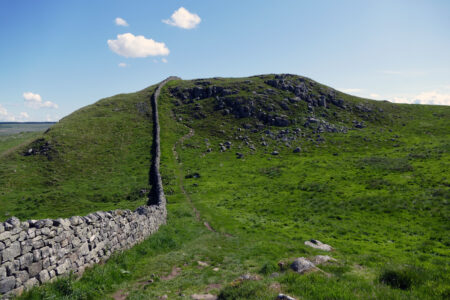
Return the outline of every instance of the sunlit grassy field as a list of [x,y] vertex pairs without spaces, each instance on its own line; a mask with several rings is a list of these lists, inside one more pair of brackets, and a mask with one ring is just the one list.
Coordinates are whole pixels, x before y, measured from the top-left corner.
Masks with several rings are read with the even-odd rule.
[[[168,202],[168,224],[140,245],[116,255],[106,263],[88,270],[81,279],[66,278],[24,294],[23,299],[57,298],[78,299],[103,299],[107,295],[132,299],[157,299],[165,294],[170,299],[190,299],[192,294],[212,293],[223,299],[274,299],[280,291],[300,299],[445,299],[450,296],[449,247],[449,130],[450,110],[446,107],[390,104],[383,102],[374,102],[345,95],[340,96],[352,105],[364,104],[375,109],[373,115],[353,108],[344,111],[338,107],[316,108],[315,115],[351,128],[348,132],[330,132],[318,133],[302,125],[309,111],[302,105],[285,113],[298,120],[290,129],[299,127],[304,135],[289,141],[289,146],[281,139],[273,139],[267,131],[276,132],[287,129],[267,125],[261,130],[244,129],[243,123],[250,123],[254,129],[258,120],[224,115],[214,109],[216,99],[208,98],[180,104],[169,92],[175,87],[193,87],[195,81],[176,81],[168,84],[160,97],[161,140],[162,154],[161,169]],[[319,254],[333,256],[337,261],[318,266],[322,271],[299,276],[288,268],[279,269],[278,262],[285,262],[287,266],[297,257],[312,257]],[[213,84],[239,89],[239,97],[250,97],[253,90],[270,88],[263,83],[268,78],[220,79],[208,80]],[[334,251],[328,253],[303,245],[309,239],[317,239],[334,247]],[[274,102],[289,96],[284,90],[272,97]],[[257,275],[257,280],[237,280],[243,274]],[[351,127],[354,120],[365,120],[365,128]],[[219,143],[231,142],[230,148],[221,153]],[[182,143],[178,142],[191,128],[194,134]],[[204,222],[208,223],[215,231],[208,230]],[[301,152],[293,153],[295,147],[301,147]],[[193,206],[200,212],[198,221]],[[174,145],[179,158],[173,152]]]

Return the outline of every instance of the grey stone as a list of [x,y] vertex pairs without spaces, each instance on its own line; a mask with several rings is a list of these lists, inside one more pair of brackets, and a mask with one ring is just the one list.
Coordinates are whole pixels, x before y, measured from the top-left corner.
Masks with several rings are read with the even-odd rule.
[[271,154],[275,156],[280,154],[279,153],[278,151],[277,151],[273,151]]
[[33,261],[36,262],[40,260],[41,258],[41,250],[37,249],[33,250]]
[[65,273],[66,273],[67,270],[70,266],[70,261],[67,260],[61,264],[55,269],[57,274],[57,275],[61,275]]
[[41,219],[43,220],[39,220],[33,225],[38,229],[39,229],[52,226],[53,225],[53,221],[49,219]]
[[2,280],[6,278],[7,276],[6,268],[2,266],[0,268],[0,280]]
[[296,272],[301,274],[305,274],[304,273],[317,270],[316,266],[310,261],[303,257],[302,257],[295,259],[295,261],[291,264],[291,268]]
[[80,250],[79,250],[81,255],[85,256],[86,255],[89,253],[89,248],[88,243],[84,243],[80,248]]
[[21,250],[20,243],[18,242],[13,242],[9,247],[4,250],[3,249],[2,260],[3,262],[8,261],[13,261],[13,259],[21,254]]
[[316,265],[322,264],[327,262],[329,261],[336,262],[337,260],[327,255],[316,255],[311,261]]
[[20,257],[19,256],[20,268],[20,269],[24,269],[30,265],[33,261],[33,254],[31,253],[27,253]]
[[41,257],[44,258],[48,258],[46,257],[50,256],[51,247],[50,249],[47,245],[45,248],[44,246],[41,250],[40,248],[41,253]]
[[43,259],[43,269],[47,269],[50,265],[50,258],[47,258]]
[[27,271],[20,271],[16,273],[16,278],[20,279],[20,280],[22,283],[27,281],[29,279],[29,275]]
[[42,268],[42,262],[38,262],[31,264],[28,268],[28,270],[30,277],[34,277],[38,275],[41,272]]
[[0,294],[4,294],[12,290],[14,287],[16,283],[16,281],[15,277],[11,276],[0,281]]
[[12,217],[8,219],[7,218],[6,223],[12,224],[11,225],[15,228],[16,227],[19,227],[21,223],[19,219],[15,217]]
[[72,222],[68,219],[59,218],[54,221],[55,226],[61,226],[66,228],[70,227],[71,223]]
[[[43,247],[44,245],[44,241],[42,239],[36,239],[38,240],[33,239],[32,242],[32,247],[35,249],[39,249]],[[40,238],[40,236],[38,237]]]
[[26,282],[24,284],[25,289],[27,289],[27,290],[32,288],[33,287],[38,285],[39,283],[39,282],[36,278],[32,278],[30,279]]
[[313,248],[319,249],[325,251],[331,251],[334,249],[329,245],[325,244],[317,240],[313,239],[310,240],[305,242],[304,244]]
[[10,231],[10,230],[14,229],[14,227],[11,223],[5,222],[4,225],[4,227],[6,231]]
[[301,148],[300,147],[296,147],[293,151],[293,153],[297,153],[301,152]]
[[4,241],[10,238],[11,236],[11,232],[9,231],[5,231],[1,233],[0,234],[0,241]]
[[40,282],[43,283],[48,282],[46,281],[50,280],[50,276],[48,271],[46,270],[42,270],[39,274],[39,276],[38,277]]

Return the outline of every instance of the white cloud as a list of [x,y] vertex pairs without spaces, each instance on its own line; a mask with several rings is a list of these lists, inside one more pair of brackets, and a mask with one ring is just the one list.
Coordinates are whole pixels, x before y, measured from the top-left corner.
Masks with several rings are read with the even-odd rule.
[[443,105],[450,106],[450,93],[437,90],[422,92],[418,94],[414,95],[397,95],[385,96],[374,93],[369,94],[370,98],[378,100],[385,99],[395,103],[419,104],[432,105]]
[[108,40],[107,42],[110,49],[117,54],[126,57],[131,57],[135,58],[139,57],[158,56],[164,56],[169,54],[169,50],[163,42],[157,42],[152,39],[148,39],[143,36],[136,36],[130,33],[126,33],[117,35],[117,40]]
[[426,92],[423,92],[419,94],[412,97],[399,97],[393,98],[394,102],[400,102],[407,103],[422,104],[445,105],[450,105],[450,94],[448,93],[442,93],[438,91],[430,91]]
[[0,116],[4,116],[8,114],[7,109],[6,111],[6,107],[5,109],[0,103]]
[[20,115],[21,118],[24,119],[28,119],[29,118],[29,114],[26,112],[21,112]]
[[118,64],[119,67],[124,68],[128,66],[128,64],[122,62]]
[[13,115],[8,112],[6,108],[4,108],[0,103],[0,121],[12,122],[16,120],[16,119]]
[[161,60],[163,63],[167,63],[168,61],[166,58],[162,58]]
[[170,18],[171,19],[162,20],[163,23],[185,29],[192,29],[196,27],[201,21],[201,19],[197,14],[191,13],[186,9],[183,7],[181,7],[173,13]]
[[25,103],[26,105],[35,109],[44,108],[50,108],[57,109],[58,105],[50,101],[43,101],[41,96],[39,94],[35,94],[31,92],[27,92],[23,93],[23,95],[24,100],[25,98]]
[[130,25],[122,18],[118,17],[115,20],[115,24],[118,26],[122,26],[126,27]]
[[341,88],[343,89],[338,89],[341,91],[345,93],[349,93],[350,94],[355,93],[359,93],[363,91],[363,89],[355,88]]

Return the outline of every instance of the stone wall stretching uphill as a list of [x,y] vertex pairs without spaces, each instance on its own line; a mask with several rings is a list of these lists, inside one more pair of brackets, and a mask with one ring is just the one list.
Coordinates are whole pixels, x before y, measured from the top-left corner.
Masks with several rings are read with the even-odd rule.
[[13,217],[0,224],[0,294],[2,298],[6,298],[10,295],[19,294],[25,290],[70,272],[81,274],[85,268],[110,257],[115,251],[129,248],[158,230],[160,225],[165,224],[167,215],[166,202],[159,170],[160,156],[159,124],[157,106],[157,100],[161,89],[168,81],[179,78],[170,77],[159,84],[151,99],[153,110],[153,126],[154,136],[152,150],[152,161],[150,173],[150,182],[152,186],[151,199],[148,206],[143,206],[134,211],[126,210],[117,210],[105,212],[95,212],[83,217],[75,216],[65,219],[55,219],[31,220],[22,222],[18,219]]

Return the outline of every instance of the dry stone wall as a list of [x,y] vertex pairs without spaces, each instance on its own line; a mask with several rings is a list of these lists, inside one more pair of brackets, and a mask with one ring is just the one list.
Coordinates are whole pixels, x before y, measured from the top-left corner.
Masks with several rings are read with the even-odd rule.
[[150,181],[152,189],[148,206],[143,206],[134,211],[126,210],[117,210],[105,212],[99,211],[83,217],[75,216],[65,219],[49,219],[21,221],[17,218],[13,217],[0,224],[0,294],[2,298],[6,298],[70,272],[81,274],[85,268],[108,258],[116,251],[126,249],[140,242],[158,230],[159,226],[166,223],[166,202],[159,170],[160,153],[159,132],[159,125],[157,109],[157,100],[161,89],[168,81],[179,78],[170,77],[159,84],[151,99],[154,113],[153,118],[154,137],[152,152],[152,162],[150,174]]

